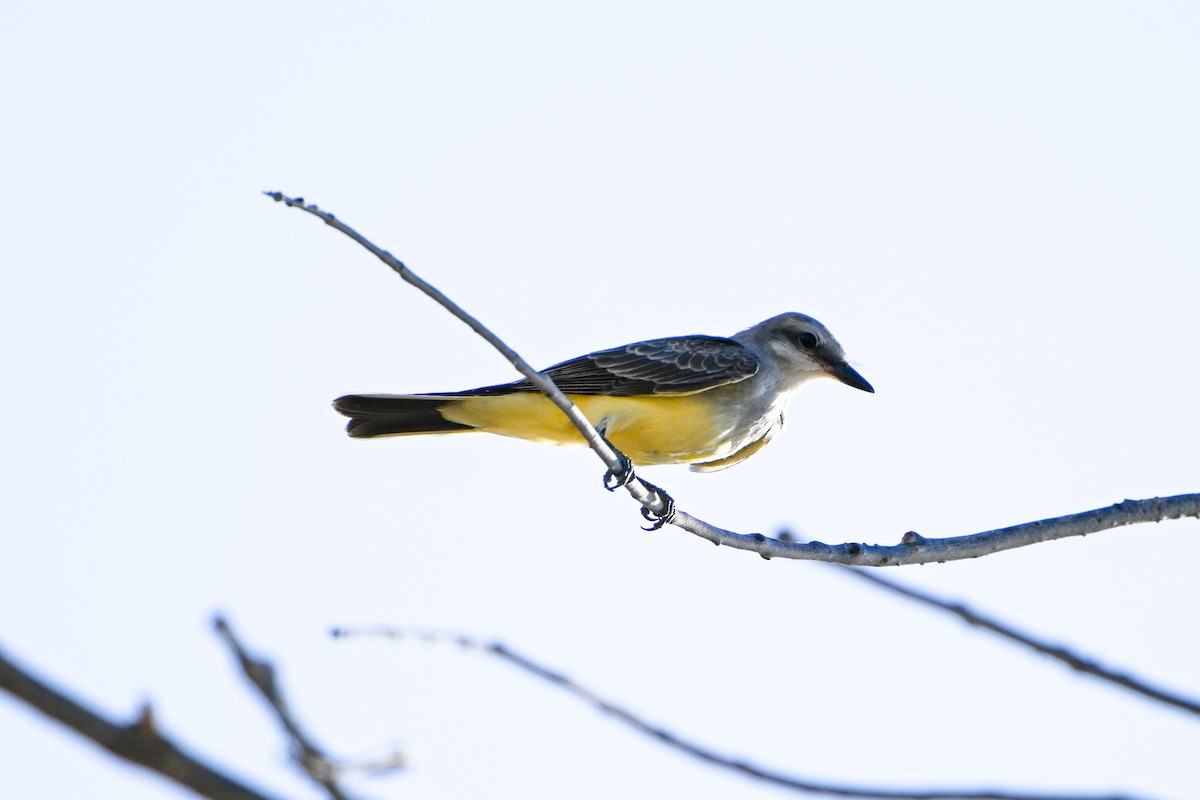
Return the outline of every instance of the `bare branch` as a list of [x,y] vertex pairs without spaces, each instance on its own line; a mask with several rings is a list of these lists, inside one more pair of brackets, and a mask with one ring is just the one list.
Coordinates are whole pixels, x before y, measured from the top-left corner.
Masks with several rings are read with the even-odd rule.
[[697,759],[757,780],[794,790],[840,797],[894,800],[1136,800],[1133,796],[1092,794],[1056,794],[1040,792],[1018,792],[991,789],[967,790],[944,789],[902,790],[875,789],[830,783],[791,776],[727,756],[678,736],[607,700],[564,675],[519,654],[499,642],[487,642],[460,634],[392,628],[364,629],[339,628],[331,631],[335,638],[372,637],[453,645],[494,656],[526,672],[563,689],[588,703],[601,712],[617,719],[638,732]]
[[267,800],[268,796],[256,791],[190,755],[159,732],[150,705],[143,706],[137,720],[127,725],[113,723],[71,698],[46,684],[12,662],[0,650],[0,688],[103,747],[120,758],[147,768],[203,796],[217,800]]
[[820,561],[851,566],[898,566],[908,564],[929,564],[968,559],[1073,536],[1084,536],[1128,525],[1200,516],[1200,494],[1178,494],[1170,498],[1149,498],[1145,500],[1123,500],[1115,505],[1060,517],[962,536],[949,536],[944,539],[928,539],[912,530],[901,537],[899,545],[864,545],[858,541],[832,545],[815,541],[801,542],[772,539],[761,534],[737,534],[678,511],[671,523],[713,543],[756,553],[765,559],[780,558]]
[[[291,207],[298,208],[322,219],[325,223],[354,240],[382,261],[403,279],[440,304],[484,339],[508,359],[510,363],[564,413],[580,432],[586,442],[612,472],[620,472],[627,461],[592,425],[578,408],[563,394],[549,377],[535,369],[516,352],[481,323],[433,286],[422,279],[389,252],[380,248],[330,213],[304,202],[303,198],[290,198],[279,192],[263,192],[268,196]],[[669,513],[670,508],[653,486],[636,478],[625,486],[632,496],[651,514],[661,516]]]
[[332,800],[348,800],[337,782],[337,777],[343,770],[330,759],[301,729],[291,713],[279,687],[273,666],[268,662],[250,657],[226,621],[221,616],[214,619],[214,626],[233,652],[244,674],[268,702],[291,741],[293,757],[311,779],[322,787]]
[[[648,514],[716,544],[758,553],[762,557],[814,560],[858,566],[889,566],[949,561],[976,557],[1041,542],[1102,531],[1118,526],[1185,517],[1200,517],[1200,493],[1137,501],[1127,500],[1107,508],[972,535],[930,540],[913,531],[904,534],[899,545],[872,545],[850,542],[832,546],[814,541],[802,543],[774,539],[758,533],[741,535],[712,525],[675,508],[663,492],[651,484],[635,479],[626,487]],[[534,369],[498,337],[435,288],[418,277],[400,261],[324,210],[278,192],[263,192],[273,199],[312,214],[365,247],[406,280],[442,305],[491,344],[568,416],[587,442],[613,473],[621,470],[623,456],[613,449],[548,377]]]
[[820,561],[854,566],[873,567],[934,563],[973,558],[1048,541],[1100,532],[1127,525],[1162,521],[1187,517],[1200,518],[1200,494],[1186,494],[1172,497],[1126,500],[1109,507],[958,537],[926,538],[913,531],[905,533],[899,545],[874,545],[852,542],[830,545],[817,541],[799,542],[771,538],[761,534],[739,534],[716,527],[678,511],[671,523],[715,544],[755,552],[765,559],[780,558]]
[[1153,700],[1196,715],[1200,715],[1200,702],[1179,694],[1155,687],[1133,676],[1107,668],[1096,661],[1073,652],[1062,646],[1040,641],[1005,624],[983,615],[960,603],[951,603],[892,581],[870,572],[855,568],[842,568],[855,577],[919,603],[944,611],[958,617],[970,625],[982,628],[1013,642],[1060,661],[1075,670],[1105,681]]

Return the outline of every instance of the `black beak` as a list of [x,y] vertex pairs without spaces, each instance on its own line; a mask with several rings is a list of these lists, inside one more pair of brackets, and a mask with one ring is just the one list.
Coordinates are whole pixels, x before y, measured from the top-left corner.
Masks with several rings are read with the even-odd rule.
[[842,362],[826,364],[824,369],[832,376],[841,382],[854,388],[870,393],[874,393],[873,387],[852,367],[848,363]]

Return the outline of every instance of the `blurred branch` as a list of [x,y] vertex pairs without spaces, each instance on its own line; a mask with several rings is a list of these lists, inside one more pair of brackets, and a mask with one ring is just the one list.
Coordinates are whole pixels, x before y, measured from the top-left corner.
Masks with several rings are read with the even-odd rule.
[[[262,695],[271,707],[290,740],[293,757],[311,779],[322,787],[332,800],[347,800],[347,796],[337,782],[337,776],[347,770],[334,763],[302,730],[291,713],[279,687],[274,667],[269,662],[251,657],[238,639],[225,619],[219,616],[214,621],[214,626],[230,648],[248,680]],[[369,767],[373,771],[393,768],[403,763],[403,758],[397,755]]]
[[1159,702],[1195,715],[1200,715],[1200,702],[1175,693],[1154,687],[1136,677],[1107,668],[1092,659],[1084,657],[1061,646],[1040,641],[1009,626],[977,612],[960,603],[951,603],[857,568],[848,568],[844,571],[859,579],[914,601],[946,612],[958,617],[968,624],[987,630],[1003,638],[1062,662],[1073,669]]
[[[898,545],[873,545],[851,542],[834,545],[813,541],[800,543],[771,538],[759,533],[740,534],[714,526],[673,507],[669,497],[652,485],[636,479],[626,486],[632,496],[642,505],[643,512],[658,525],[667,522],[715,544],[755,552],[762,557],[813,560],[857,566],[889,566],[938,562],[971,558],[1046,541],[1097,532],[1121,526],[1184,517],[1200,517],[1200,493],[1136,501],[1127,500],[1107,508],[970,535],[930,540],[913,531],[904,534]],[[279,192],[263,192],[276,201],[312,214],[367,249],[407,281],[438,302],[492,345],[566,414],[612,473],[621,471],[624,457],[604,440],[584,416],[548,377],[534,369],[498,337],[434,287],[417,276],[407,266],[331,214],[299,198],[291,198]]]
[[103,747],[120,758],[147,768],[203,796],[217,800],[267,800],[267,796],[250,788],[190,755],[159,732],[150,705],[144,705],[137,720],[125,726],[110,722],[75,700],[56,690],[12,662],[0,650],[0,688]]
[[560,673],[519,654],[499,642],[487,642],[460,634],[392,628],[362,629],[337,628],[332,631],[334,638],[374,637],[439,644],[449,644],[490,655],[569,692],[604,713],[617,719],[638,732],[695,758],[753,779],[798,791],[841,797],[881,800],[1136,800],[1132,795],[1056,794],[1040,792],[1015,792],[989,789],[947,790],[886,790],[835,784],[795,777],[724,755],[678,736],[611,702]]

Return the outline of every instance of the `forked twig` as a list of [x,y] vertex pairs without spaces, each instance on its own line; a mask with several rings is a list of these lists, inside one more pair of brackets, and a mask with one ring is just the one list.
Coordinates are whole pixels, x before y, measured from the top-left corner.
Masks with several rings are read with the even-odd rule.
[[224,618],[218,616],[214,621],[214,626],[234,655],[244,675],[269,704],[290,740],[294,759],[311,779],[323,788],[332,800],[349,800],[336,780],[342,769],[320,749],[300,727],[293,716],[279,687],[273,665],[266,661],[250,656]]

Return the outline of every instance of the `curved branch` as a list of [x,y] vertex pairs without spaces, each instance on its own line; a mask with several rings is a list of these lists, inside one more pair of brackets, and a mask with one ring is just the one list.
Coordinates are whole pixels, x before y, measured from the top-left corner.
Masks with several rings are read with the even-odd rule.
[[984,789],[950,789],[900,790],[876,789],[831,783],[793,776],[730,757],[676,735],[636,714],[614,704],[595,692],[578,684],[568,677],[517,653],[499,642],[488,642],[458,634],[389,628],[365,630],[339,628],[332,631],[334,638],[366,636],[454,645],[488,654],[565,690],[644,735],[710,764],[761,781],[797,791],[825,794],[830,796],[882,800],[1135,800],[1130,796],[1089,794],[1056,794]]
[[150,705],[143,706],[137,720],[127,726],[110,722],[73,699],[46,684],[12,662],[0,650],[0,688],[103,747],[120,758],[147,768],[203,796],[219,800],[267,800],[268,796],[257,792],[190,755],[159,732]]
[[[636,478],[626,486],[631,495],[660,522],[667,522],[714,543],[757,553],[765,559],[778,558],[813,560],[857,566],[886,566],[940,562],[970,558],[1050,540],[1093,533],[1119,526],[1184,517],[1200,517],[1200,494],[1136,501],[1126,500],[1111,507],[965,536],[930,540],[913,531],[904,534],[899,545],[872,545],[850,542],[832,546],[814,541],[801,543],[768,537],[762,534],[739,534],[714,526],[677,509],[658,488]],[[407,266],[325,210],[275,191],[263,193],[276,201],[312,214],[366,248],[403,278],[443,306],[491,344],[563,411],[612,472],[621,472],[624,457],[610,445],[547,376],[535,370],[497,336],[434,287],[415,275]]]
[[1187,517],[1200,518],[1200,494],[1186,494],[1172,497],[1122,501],[1109,507],[958,537],[926,538],[913,531],[906,532],[898,545],[875,545],[853,542],[831,545],[816,541],[801,542],[771,538],[761,534],[739,534],[712,525],[678,511],[672,523],[710,542],[756,553],[765,559],[782,558],[819,561],[853,566],[874,567],[935,563],[973,558],[1048,541],[1100,532],[1128,525],[1162,521]]
[[1200,702],[1180,694],[1155,687],[1133,676],[1110,669],[1094,660],[1078,654],[1064,647],[1038,640],[990,617],[983,615],[960,603],[952,603],[881,577],[876,574],[856,568],[842,568],[843,572],[919,603],[941,610],[958,617],[969,625],[979,627],[1041,654],[1057,660],[1076,670],[1160,703],[1200,716]]

